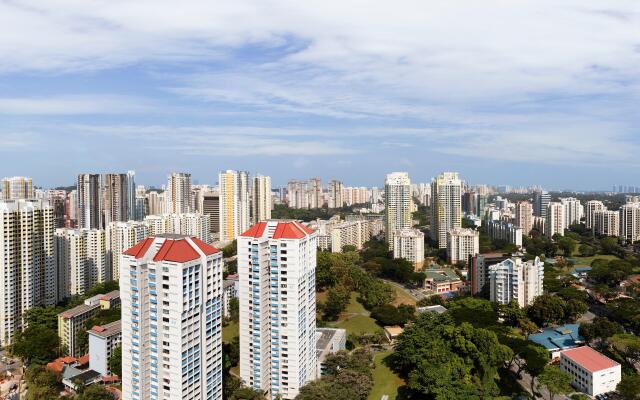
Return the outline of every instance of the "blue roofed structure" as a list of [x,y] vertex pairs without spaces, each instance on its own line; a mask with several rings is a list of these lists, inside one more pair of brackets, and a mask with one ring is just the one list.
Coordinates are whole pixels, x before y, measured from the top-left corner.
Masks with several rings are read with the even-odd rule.
[[578,347],[584,343],[584,338],[578,334],[580,324],[567,324],[565,325],[553,328],[548,328],[539,333],[533,334],[528,337],[529,340],[541,345],[547,349],[551,353],[551,357],[554,358],[559,357],[560,352],[567,349]]

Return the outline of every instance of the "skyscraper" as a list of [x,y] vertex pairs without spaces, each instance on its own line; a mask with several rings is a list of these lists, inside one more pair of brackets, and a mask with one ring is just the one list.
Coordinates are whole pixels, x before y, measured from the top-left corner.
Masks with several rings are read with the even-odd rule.
[[334,209],[335,208],[342,208],[344,204],[343,192],[344,186],[342,182],[337,180],[331,180],[328,184],[328,208]]
[[139,221],[131,221],[123,222],[119,221],[109,223],[106,229],[106,243],[107,263],[111,279],[115,280],[119,280],[120,276],[120,257],[122,252],[132,247],[141,241],[149,235],[149,227],[146,223]]
[[222,400],[222,253],[217,249],[195,238],[177,235],[161,235],[156,237],[149,237],[123,253],[121,263],[120,289],[122,313],[122,389],[123,399],[136,400],[168,399],[203,400]]
[[74,296],[81,296],[98,283],[111,280],[111,274],[107,264],[105,231],[96,229],[76,229],[63,228],[55,230],[55,245],[56,263],[58,274],[58,294],[60,299],[65,299]]
[[316,308],[315,281],[317,234],[299,222],[270,220],[257,223],[238,238],[238,270],[240,281],[239,299],[240,303],[240,376],[244,383],[253,388],[265,391],[268,399],[274,399],[279,395],[283,399],[294,399],[302,386],[316,377],[317,362],[316,355]]
[[[130,180],[134,178],[130,171],[128,174],[104,174],[104,217],[103,221],[105,226],[110,222],[119,221],[126,221],[135,219],[135,186],[131,186],[132,182]],[[133,197],[131,191],[131,190],[133,190]]]
[[127,173],[127,186],[128,184],[127,193],[128,197],[127,202],[127,207],[128,215],[126,220],[142,220],[143,216],[141,218],[137,206],[137,194],[135,180],[135,171],[129,170]]
[[531,203],[527,201],[522,201],[517,203],[516,202],[515,223],[516,226],[522,229],[522,233],[525,235],[529,235],[529,234],[533,228],[533,208]]
[[166,209],[164,211],[169,214],[176,214],[192,212],[193,201],[192,199],[191,174],[187,173],[180,173],[174,172],[168,177],[167,186],[164,195],[165,205]]
[[595,217],[595,212],[600,211],[606,210],[606,206],[604,205],[602,201],[595,200],[591,200],[586,203],[585,212],[585,227],[588,229],[594,229],[596,222]]
[[252,209],[252,221],[254,223],[271,219],[272,198],[271,189],[271,178],[268,176],[264,176],[258,175],[253,178],[251,207]]
[[289,180],[287,187],[287,199],[289,208],[302,209],[307,209],[310,207],[309,194],[309,184],[307,181],[293,180]]
[[321,208],[323,205],[323,191],[322,182],[320,178],[311,178],[309,188],[309,208]]
[[462,220],[461,200],[462,184],[457,173],[451,172],[444,172],[432,180],[432,213],[430,235],[433,240],[438,242],[439,248],[446,248],[447,244],[447,233],[452,229],[461,228]]
[[559,202],[550,202],[547,207],[546,215],[545,228],[545,235],[551,239],[556,233],[564,237],[564,231],[567,227],[566,225],[565,208],[563,204]]
[[0,202],[0,280],[2,284],[0,302],[0,345],[5,346],[11,344],[16,332],[23,327],[23,313],[35,306],[55,305],[59,299],[57,293],[57,279],[54,248],[54,227],[53,210],[45,200],[8,200]]
[[220,209],[220,239],[222,242],[235,240],[239,234],[249,228],[250,224],[249,180],[248,172],[228,170],[219,173],[219,177],[220,199],[219,203]]
[[209,226],[212,237],[215,236],[217,237],[220,230],[220,195],[218,190],[213,190],[215,191],[205,192],[203,199],[203,213],[209,216]]
[[622,206],[620,210],[620,236],[624,238],[631,243],[634,243],[640,240],[640,202],[631,202]]
[[544,263],[537,257],[535,259],[524,263],[521,258],[515,258],[507,259],[498,264],[493,265],[489,267],[490,287],[490,300],[504,305],[513,300],[517,301],[520,307],[524,307],[532,304],[535,298],[543,294]]
[[5,200],[30,199],[34,198],[33,186],[32,179],[28,177],[4,177],[1,182],[2,199]]
[[534,191],[534,209],[533,211],[535,216],[545,218],[546,220],[548,205],[551,200],[550,194],[546,191],[539,191]]
[[385,182],[385,238],[390,247],[393,248],[393,235],[394,231],[411,228],[411,210],[412,206],[411,189],[411,184],[408,173],[404,172],[395,172],[386,175]]
[[565,209],[565,224],[567,228],[575,224],[579,224],[584,215],[584,207],[578,199],[572,197],[568,198],[559,198]]
[[77,202],[78,212],[78,227],[86,229],[99,229],[103,227],[102,213],[103,207],[101,191],[101,182],[100,175],[96,174],[78,174],[77,188],[78,204]]

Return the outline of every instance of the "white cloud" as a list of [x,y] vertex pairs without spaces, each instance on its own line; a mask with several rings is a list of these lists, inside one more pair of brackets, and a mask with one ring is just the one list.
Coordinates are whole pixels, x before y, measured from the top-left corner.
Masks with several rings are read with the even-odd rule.
[[133,98],[125,96],[101,95],[56,96],[46,97],[10,97],[4,98],[0,97],[0,114],[9,114],[14,115],[18,114],[37,115],[70,115],[93,114],[121,114],[150,111],[151,107],[146,100]]

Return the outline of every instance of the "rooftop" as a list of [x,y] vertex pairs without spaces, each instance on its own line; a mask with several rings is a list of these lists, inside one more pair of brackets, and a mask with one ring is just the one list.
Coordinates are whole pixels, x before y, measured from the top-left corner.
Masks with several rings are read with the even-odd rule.
[[64,317],[62,318],[66,319],[70,319],[88,312],[95,309],[99,308],[99,305],[94,305],[80,304],[80,305],[65,311],[57,315]]
[[314,231],[300,222],[291,220],[270,220],[257,223],[239,236],[246,237],[261,238],[265,236],[275,239],[300,239],[305,237],[314,233]]
[[428,269],[424,270],[425,276],[426,274],[427,279],[431,279],[438,282],[453,281],[460,281],[460,277],[451,269],[443,268],[445,269],[440,269],[432,270]]
[[123,253],[125,255],[132,256],[139,260],[146,256],[153,243],[157,243],[161,244],[158,250],[153,256],[153,262],[165,261],[182,263],[192,261],[200,258],[199,250],[207,256],[219,252],[220,250],[206,243],[195,237],[191,237],[183,235],[166,234],[153,237],[148,237]]
[[121,321],[119,320],[100,326],[93,326],[89,331],[89,333],[98,336],[107,338],[117,334],[121,333],[122,328],[121,327]]
[[578,344],[584,342],[584,339],[578,333],[580,324],[568,324],[555,328],[550,328],[546,329],[542,332],[530,335],[528,339],[547,348],[550,351],[567,349],[578,346]]
[[120,297],[120,293],[119,290],[115,290],[110,292],[109,292],[101,296],[100,300],[108,301],[119,298]]
[[565,357],[570,359],[574,362],[590,372],[595,372],[614,367],[620,364],[587,346],[582,346],[577,348],[566,350],[561,353],[561,357]]

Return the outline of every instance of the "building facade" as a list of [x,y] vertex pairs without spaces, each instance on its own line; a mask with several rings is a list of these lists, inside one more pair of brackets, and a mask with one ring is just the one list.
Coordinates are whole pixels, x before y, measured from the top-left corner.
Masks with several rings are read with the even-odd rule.
[[522,307],[532,304],[535,298],[543,294],[544,263],[537,257],[531,261],[525,262],[520,258],[515,257],[505,260],[498,264],[493,265],[489,267],[490,287],[490,300],[503,305],[515,300]]
[[238,238],[238,272],[240,280],[240,377],[246,385],[265,392],[268,399],[294,399],[303,385],[317,377],[315,272],[316,266],[316,233],[299,222],[271,220],[257,223]]
[[606,206],[604,205],[602,201],[595,200],[591,200],[586,203],[585,208],[585,227],[588,229],[594,229],[596,222],[596,212],[606,210]]
[[26,177],[3,177],[1,183],[1,188],[2,200],[34,199],[34,195],[32,178]]
[[621,365],[588,346],[583,346],[563,351],[560,354],[560,369],[573,377],[572,385],[579,390],[593,397],[616,391],[617,386],[621,379]]
[[411,211],[412,207],[411,188],[411,184],[408,173],[404,172],[396,172],[387,175],[385,181],[385,237],[391,248],[393,245],[393,231],[411,228]]
[[164,194],[164,213],[173,214],[188,213],[193,212],[193,199],[191,175],[192,174],[175,172],[170,174],[167,180],[167,185]]
[[524,235],[529,235],[529,234],[533,228],[533,207],[531,203],[527,201],[524,201],[516,203],[515,214],[515,226],[521,228]]
[[111,279],[115,280],[119,280],[120,274],[120,257],[123,252],[142,240],[149,235],[150,230],[148,224],[138,221],[130,221],[126,222],[112,222],[107,225],[106,233],[107,263]]
[[479,254],[479,232],[475,230],[466,228],[456,228],[450,230],[447,235],[447,240],[446,245],[448,262],[454,264],[461,262],[468,263],[469,258]]
[[96,284],[111,280],[111,272],[107,260],[107,252],[105,231],[101,229],[77,229],[61,228],[55,230],[55,245],[56,263],[58,274],[58,292],[60,300],[75,296],[82,296]]
[[566,222],[565,212],[565,208],[563,204],[559,202],[550,202],[548,205],[545,218],[545,235],[550,238],[557,234],[564,237],[564,232],[567,227]]
[[620,208],[620,224],[619,235],[631,243],[634,243],[640,240],[640,202],[631,202],[624,205]]
[[419,229],[407,228],[394,231],[393,238],[393,256],[397,259],[402,258],[412,263],[415,270],[421,270],[424,264],[424,235]]
[[121,321],[119,320],[100,326],[94,326],[88,330],[89,354],[89,368],[100,373],[103,376],[111,375],[109,364],[109,360],[115,348],[120,345],[122,336],[121,331]]
[[147,238],[122,254],[120,282],[122,306],[122,391],[124,399],[139,400],[182,399],[191,400],[217,400],[222,398],[222,252],[196,238],[182,235],[161,235]]
[[461,198],[462,188],[462,183],[459,178],[458,173],[450,172],[445,172],[433,179],[431,186],[432,198],[430,237],[434,240],[438,242],[438,248],[447,248],[447,236],[449,231],[453,229],[461,228],[462,220]]
[[333,209],[338,208],[342,208],[344,205],[344,201],[343,192],[344,186],[343,182],[336,180],[331,180],[328,184],[328,208]]
[[78,227],[86,229],[103,229],[103,202],[101,186],[101,178],[99,174],[79,174],[77,182],[77,207]]
[[219,178],[220,198],[219,202],[220,234],[220,240],[224,242],[231,241],[237,238],[238,235],[250,227],[249,181],[249,176],[247,172],[227,170],[220,173]]
[[252,180],[251,206],[252,212],[251,214],[253,223],[266,220],[271,219],[272,202],[271,183],[271,178],[268,176],[259,176],[254,177]]

